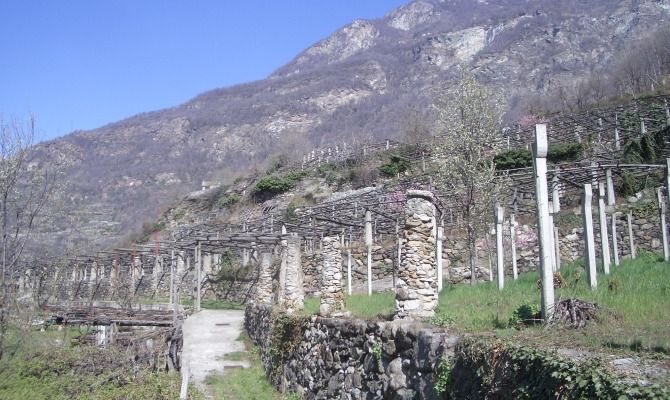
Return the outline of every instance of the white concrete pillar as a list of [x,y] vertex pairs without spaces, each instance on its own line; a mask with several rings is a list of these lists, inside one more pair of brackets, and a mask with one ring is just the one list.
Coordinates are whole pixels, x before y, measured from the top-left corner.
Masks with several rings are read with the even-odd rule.
[[560,240],[558,227],[555,226],[554,221],[554,216],[558,215],[561,209],[560,202],[560,184],[559,180],[558,175],[554,175],[552,182],[552,201],[551,203],[552,209],[550,209],[551,218],[552,232],[552,242],[554,249],[554,255],[553,259],[554,265],[553,267],[555,272],[561,269],[561,263]]
[[516,227],[515,214],[510,214],[510,235],[511,249],[512,265],[513,279],[517,281],[518,275],[517,257],[516,250]]
[[549,201],[548,209],[550,210],[548,219],[549,223],[550,239],[550,248],[551,252],[550,256],[552,273],[557,271],[556,253],[556,249],[554,231],[555,227],[553,217],[553,205],[552,201]]
[[538,231],[540,254],[540,266],[542,285],[542,317],[546,320],[551,318],[553,314],[554,300],[553,272],[551,262],[553,250],[551,243],[552,233],[549,218],[549,205],[547,181],[547,162],[546,158],[548,150],[546,124],[537,124],[535,128],[535,140],[533,150],[535,161],[534,166],[536,197],[538,221]]
[[592,212],[592,188],[591,184],[585,184],[582,196],[582,211],[584,231],[583,235],[584,243],[585,268],[587,273],[588,282],[591,289],[595,289],[597,286],[597,275],[596,268],[595,247]]
[[347,291],[348,295],[352,295],[352,259],[351,242],[351,238],[350,238],[348,243],[347,250]]
[[620,264],[618,244],[617,229],[617,213],[613,212],[611,216],[611,221],[612,241],[612,245],[614,265],[619,266]]
[[443,285],[443,250],[444,230],[444,226],[439,226],[437,229],[436,255],[437,269],[437,279],[438,293],[442,291]]
[[372,247],[373,243],[372,230],[372,226],[371,211],[366,210],[365,217],[365,243],[367,251],[367,279],[368,295],[370,296],[372,293]]
[[629,210],[627,215],[628,235],[629,239],[630,253],[631,259],[635,259],[636,257],[635,245],[634,240],[634,236],[632,226],[632,210]]
[[660,212],[660,218],[661,230],[663,245],[663,252],[665,261],[670,261],[670,251],[668,245],[668,236],[666,220],[666,203],[663,201],[662,188],[657,188],[657,194]]
[[599,180],[598,185],[599,190],[598,203],[600,230],[601,252],[603,265],[604,274],[609,275],[611,262],[609,244],[606,210],[605,199],[605,184]]
[[174,249],[171,250],[170,261],[170,285],[169,302],[170,304],[174,304],[175,294],[175,253]]
[[497,278],[498,288],[501,292],[504,287],[504,263],[503,240],[503,222],[504,212],[502,206],[496,206],[496,244],[497,266]]

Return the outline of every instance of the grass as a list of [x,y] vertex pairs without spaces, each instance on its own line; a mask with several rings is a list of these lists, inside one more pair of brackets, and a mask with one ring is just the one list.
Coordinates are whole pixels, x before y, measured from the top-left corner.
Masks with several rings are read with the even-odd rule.
[[261,400],[286,400],[299,399],[292,394],[284,395],[280,393],[271,385],[266,376],[259,358],[258,349],[252,345],[246,333],[242,332],[237,340],[244,341],[248,351],[231,353],[224,356],[226,360],[240,361],[244,360],[249,362],[250,368],[230,368],[224,369],[224,373],[211,374],[205,379],[205,383],[208,387],[209,391],[213,398],[231,400],[244,400],[248,399]]
[[[587,285],[587,278],[581,261],[563,265],[560,272],[568,287],[556,288],[555,299],[577,298],[597,303],[602,309],[598,321],[578,330],[557,327],[549,330],[541,326],[519,330],[510,320],[516,310],[523,305],[539,307],[541,294],[537,284],[539,277],[537,272],[521,274],[517,280],[506,279],[504,290],[499,291],[495,282],[480,283],[473,287],[466,285],[445,285],[440,297],[436,316],[429,322],[449,326],[454,332],[495,334],[499,336],[513,336],[525,340],[570,347],[581,346],[593,349],[607,349],[613,351],[643,351],[658,354],[670,354],[670,263],[665,262],[655,253],[642,253],[634,260],[622,260],[620,267],[611,267],[611,275],[598,272],[598,288],[592,291]],[[371,295],[354,295],[345,297],[346,308],[356,317],[367,318],[386,317],[392,313],[394,306],[394,295],[390,291]],[[305,300],[305,313],[309,315],[318,313],[319,298],[310,298]]]
[[587,278],[580,261],[563,267],[560,272],[568,287],[556,288],[555,299],[577,298],[597,303],[604,310],[600,313],[598,322],[579,330],[565,329],[557,336],[554,331],[540,327],[517,331],[508,322],[515,310],[522,305],[540,305],[540,292],[537,286],[538,273],[521,274],[517,281],[506,280],[504,291],[498,291],[495,283],[484,283],[474,286],[446,286],[440,296],[437,314],[452,322],[452,328],[465,332],[475,332],[494,331],[499,334],[519,336],[525,339],[550,340],[556,344],[568,346],[581,345],[586,347],[658,352],[668,354],[670,347],[670,263],[663,262],[655,253],[642,254],[635,260],[623,260],[619,267],[612,267],[610,276],[598,273],[598,288],[592,291],[587,285]]
[[[351,312],[353,316],[361,318],[372,319],[380,318],[381,319],[387,319],[393,311],[395,306],[395,298],[393,292],[378,292],[370,296],[363,294],[355,294],[345,296],[345,306],[346,310]],[[305,299],[304,306],[305,304],[304,313],[308,315],[314,315],[319,313],[320,298],[315,297]]]

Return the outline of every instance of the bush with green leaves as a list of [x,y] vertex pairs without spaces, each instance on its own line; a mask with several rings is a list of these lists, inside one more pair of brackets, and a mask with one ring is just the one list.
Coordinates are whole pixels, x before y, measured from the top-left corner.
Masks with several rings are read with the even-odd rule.
[[391,154],[390,157],[389,162],[379,167],[380,173],[385,177],[392,178],[407,171],[411,168],[410,162],[405,158],[395,154]]
[[532,166],[533,158],[531,151],[524,149],[514,149],[506,151],[500,153],[494,157],[494,162],[497,170],[508,170],[528,167]]
[[295,186],[306,174],[303,172],[291,172],[281,175],[271,175],[263,177],[257,181],[252,191],[256,196],[263,197],[271,197],[275,195],[283,193],[295,187]]
[[583,148],[581,143],[568,143],[564,144],[550,145],[548,149],[547,160],[554,163],[558,163],[571,161],[575,161],[581,158],[582,154]]
[[239,202],[242,198],[239,194],[235,193],[228,193],[230,194],[225,194],[218,199],[217,201],[217,205],[221,208],[227,208]]

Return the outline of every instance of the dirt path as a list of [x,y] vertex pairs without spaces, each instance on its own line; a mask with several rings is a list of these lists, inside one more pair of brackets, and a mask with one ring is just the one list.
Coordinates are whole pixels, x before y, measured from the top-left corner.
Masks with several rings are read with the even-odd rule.
[[244,312],[233,310],[203,310],[187,318],[183,325],[184,343],[182,355],[182,367],[187,366],[190,376],[190,381],[195,383],[201,390],[208,391],[203,381],[211,372],[222,373],[225,367],[248,367],[248,363],[244,361],[232,361],[223,359],[226,354],[245,351],[243,342],[236,340],[243,330]]

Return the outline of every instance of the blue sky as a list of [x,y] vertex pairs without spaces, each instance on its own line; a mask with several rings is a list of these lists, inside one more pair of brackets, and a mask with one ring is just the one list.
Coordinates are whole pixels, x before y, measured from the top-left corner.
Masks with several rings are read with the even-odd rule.
[[0,0],[0,115],[4,118],[24,118],[28,112],[34,113],[41,138],[45,139],[63,135],[78,129],[91,129],[138,113],[178,105],[204,91],[263,78],[295,56],[300,51],[356,18],[373,19],[406,2],[402,0],[237,0],[117,0],[113,1],[91,0]]

